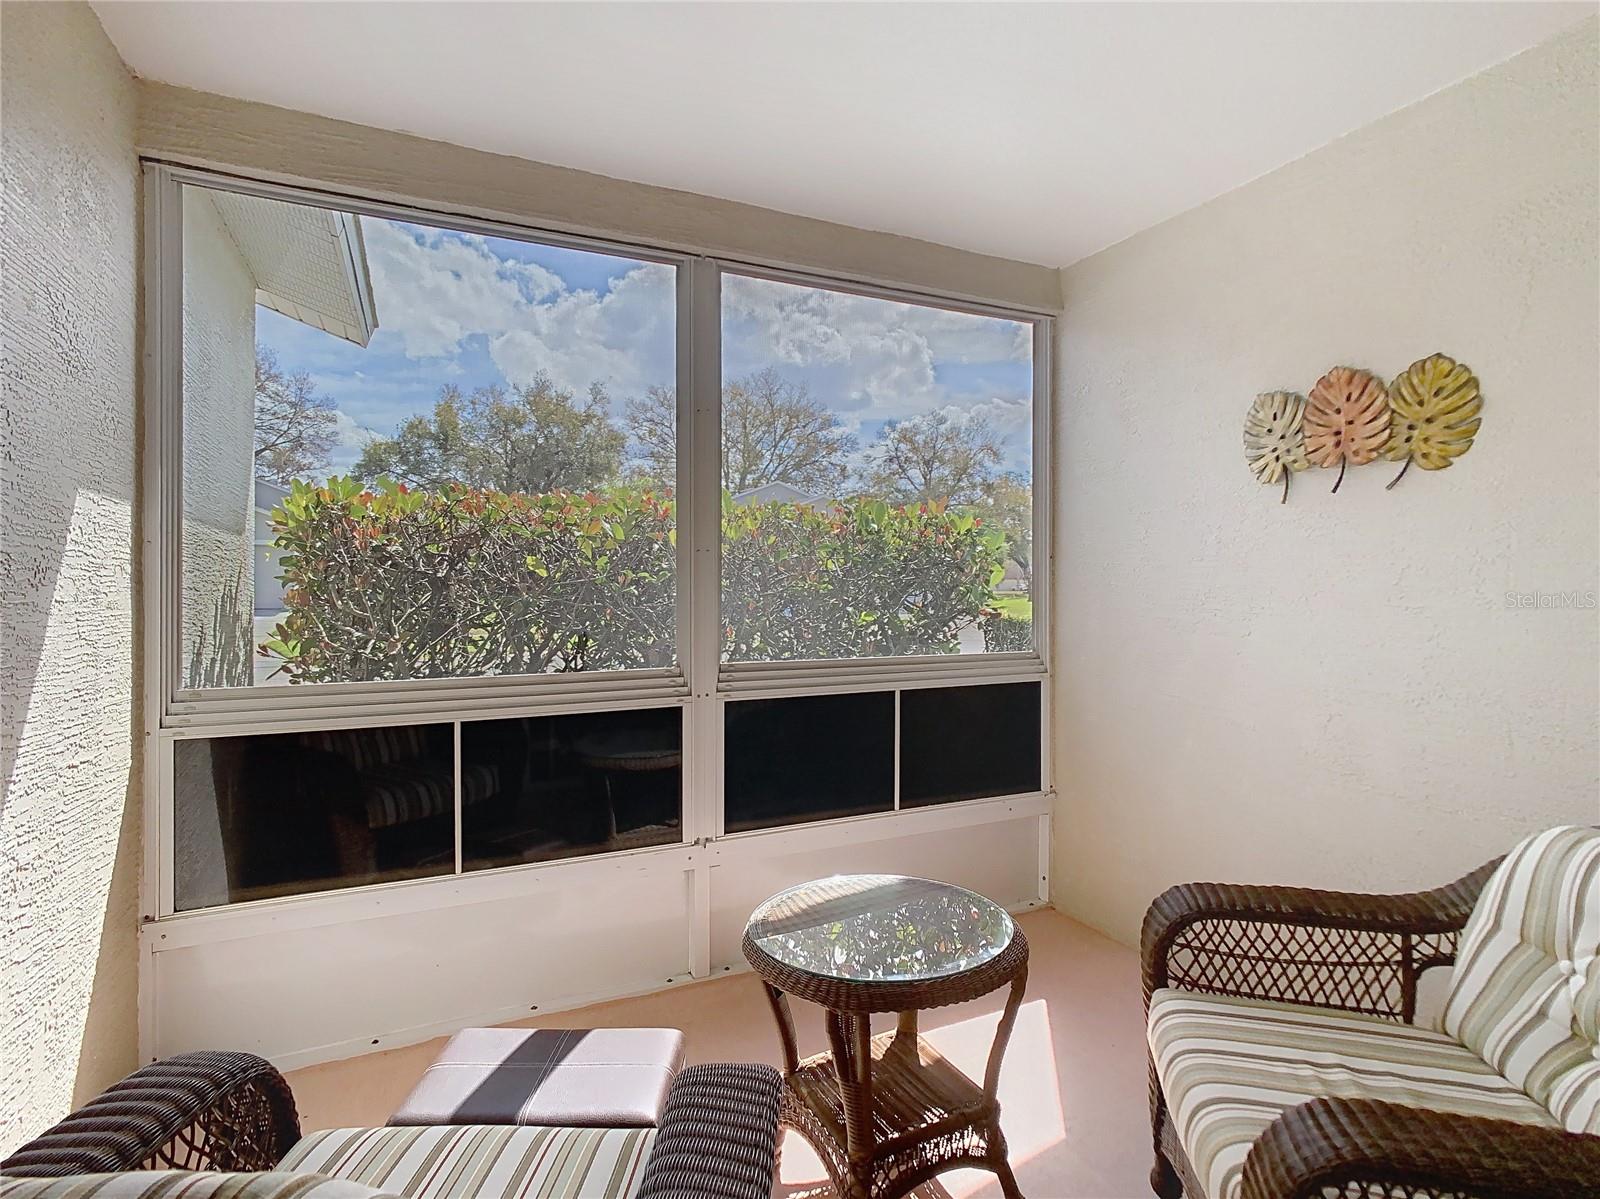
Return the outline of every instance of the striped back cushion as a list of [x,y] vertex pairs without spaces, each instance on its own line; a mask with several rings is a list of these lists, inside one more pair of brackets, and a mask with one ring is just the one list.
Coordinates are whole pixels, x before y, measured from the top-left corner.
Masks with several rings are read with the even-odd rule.
[[1490,878],[1464,930],[1443,1017],[1443,1028],[1548,1110],[1569,1131],[1600,1131],[1600,1059],[1595,1054],[1600,1024],[1600,829],[1562,826],[1536,835],[1519,844]]
[[310,746],[345,758],[356,771],[366,771],[375,767],[421,758],[426,750],[421,727],[409,726],[383,726],[363,729],[316,731],[304,735],[305,742]]

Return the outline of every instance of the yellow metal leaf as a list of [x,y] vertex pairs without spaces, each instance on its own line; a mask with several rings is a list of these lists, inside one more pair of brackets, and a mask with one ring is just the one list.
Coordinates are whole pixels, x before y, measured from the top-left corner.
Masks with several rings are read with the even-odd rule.
[[1247,413],[1244,428],[1244,448],[1248,466],[1262,484],[1283,483],[1283,495],[1286,502],[1290,474],[1308,468],[1303,434],[1304,398],[1294,393],[1279,391],[1258,395]]
[[1340,466],[1340,474],[1333,487],[1335,493],[1343,480],[1345,468],[1351,464],[1360,465],[1373,461],[1384,450],[1389,438],[1391,419],[1388,392],[1381,381],[1367,371],[1346,367],[1335,367],[1318,380],[1308,396],[1304,421],[1306,453],[1312,465],[1320,467]]
[[1423,470],[1441,470],[1470,449],[1481,422],[1482,401],[1479,382],[1468,367],[1442,354],[1435,354],[1414,363],[1393,382],[1389,393],[1394,420],[1384,453],[1387,459],[1406,463],[1388,487],[1393,488],[1413,461]]

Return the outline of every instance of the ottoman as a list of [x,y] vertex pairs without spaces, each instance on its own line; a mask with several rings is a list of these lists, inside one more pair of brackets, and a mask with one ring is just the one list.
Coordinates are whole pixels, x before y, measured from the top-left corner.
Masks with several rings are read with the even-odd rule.
[[454,1035],[387,1123],[391,1125],[526,1125],[649,1129],[657,1126],[669,1087],[684,1062],[684,1038],[680,1030],[661,1028],[575,1029],[470,1028]]

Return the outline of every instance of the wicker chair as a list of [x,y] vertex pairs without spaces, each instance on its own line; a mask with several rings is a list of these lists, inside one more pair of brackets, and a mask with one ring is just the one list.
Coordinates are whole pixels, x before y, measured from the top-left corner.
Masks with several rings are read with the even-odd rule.
[[[268,1061],[244,1052],[202,1052],[176,1056],[140,1069],[0,1163],[0,1194],[11,1179],[56,1178],[152,1170],[223,1171],[245,1174],[272,1171],[302,1138],[293,1096],[283,1077]],[[681,1069],[671,1088],[633,1199],[768,1199],[775,1174],[780,1077],[769,1065],[712,1063]],[[274,1178],[306,1181],[314,1176],[278,1174]],[[268,1190],[281,1198],[302,1188]]]
[[[1600,967],[1593,942],[1600,936],[1600,834],[1588,829],[1557,829],[1532,837],[1507,856],[1435,891],[1383,896],[1269,886],[1188,884],[1170,888],[1149,907],[1142,931],[1143,995],[1151,1031],[1150,1094],[1155,1156],[1151,1187],[1162,1199],[1491,1199],[1600,1196],[1600,1082],[1600,1048],[1594,1047],[1600,1012]],[[1419,1057],[1398,1056],[1392,1073],[1367,1069],[1363,1030],[1375,1041],[1411,1039],[1415,1053],[1459,1055],[1473,1085],[1518,1115],[1503,1119],[1394,1100],[1423,1083]],[[1195,1033],[1165,1039],[1160,1018],[1176,1008],[1179,1021],[1208,1013],[1216,1020],[1258,1019],[1354,1040],[1355,1068],[1340,1060],[1338,1051],[1286,1051],[1265,1033],[1248,1048]],[[1490,979],[1509,952],[1521,954],[1520,982],[1543,979],[1545,1001],[1497,994],[1494,1026],[1469,991]],[[1419,976],[1431,967],[1456,964],[1440,1033],[1415,1027]],[[1568,874],[1559,903],[1541,913],[1526,884],[1541,853],[1546,871]],[[1206,1140],[1208,1119],[1212,1141],[1234,1139],[1226,1170]],[[1292,1097],[1275,1112],[1270,1097],[1279,1070]],[[1191,1090],[1195,1071],[1208,1071],[1207,1093]],[[1251,1103],[1265,1128],[1250,1140]],[[1227,1093],[1242,1071],[1241,1101]],[[1510,911],[1523,927],[1496,925]],[[1517,1038],[1503,1031],[1519,1020]]]

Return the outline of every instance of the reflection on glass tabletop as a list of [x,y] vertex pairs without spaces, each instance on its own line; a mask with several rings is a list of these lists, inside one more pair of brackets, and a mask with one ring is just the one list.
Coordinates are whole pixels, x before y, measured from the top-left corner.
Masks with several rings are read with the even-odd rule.
[[1015,930],[1010,915],[993,901],[959,886],[918,878],[892,875],[839,875],[802,884],[774,895],[755,910],[745,931],[756,947],[782,964],[820,976],[859,981],[917,981],[956,975],[989,961],[1005,950]]

